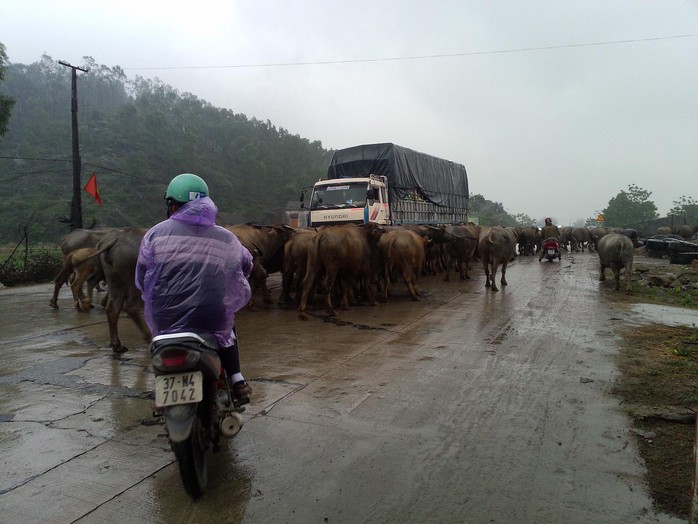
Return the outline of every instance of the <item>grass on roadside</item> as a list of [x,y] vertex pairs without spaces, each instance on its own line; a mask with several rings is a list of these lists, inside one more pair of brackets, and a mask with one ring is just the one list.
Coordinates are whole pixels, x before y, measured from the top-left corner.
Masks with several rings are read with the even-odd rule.
[[13,252],[13,248],[0,248],[0,283],[5,286],[10,287],[27,284],[51,282],[61,269],[63,257],[61,250],[54,247],[34,247],[25,252],[24,250],[17,250]]

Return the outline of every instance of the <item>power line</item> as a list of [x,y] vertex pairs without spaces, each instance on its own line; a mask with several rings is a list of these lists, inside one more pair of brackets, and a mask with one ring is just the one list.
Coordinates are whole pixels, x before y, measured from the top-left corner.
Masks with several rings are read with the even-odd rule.
[[104,166],[87,162],[85,162],[84,165],[89,166],[114,173],[134,178],[138,180],[142,180],[153,183],[162,183],[161,181],[151,178],[139,175],[135,175]]
[[72,171],[65,170],[61,171],[57,171],[53,169],[45,169],[47,170],[42,170],[26,172],[10,178],[0,180],[0,183],[3,183],[23,178],[34,175],[49,174],[64,174]]
[[157,70],[196,69],[223,69],[277,67],[288,67],[314,65],[330,65],[356,63],[419,60],[487,55],[515,53],[598,46],[613,45],[698,37],[698,33],[646,38],[584,43],[566,44],[547,46],[506,49],[500,50],[437,54],[431,55],[419,55],[403,57],[394,57],[359,59],[295,62],[265,63],[228,65],[178,66],[134,67],[124,67],[123,70]]
[[[164,182],[143,176],[135,175],[92,163],[85,162],[84,166],[91,166],[103,170],[127,176],[140,180],[142,180],[162,185],[167,185],[168,182]],[[270,208],[279,207],[272,203],[256,201],[248,198],[241,198],[230,196],[225,197],[230,200],[253,203],[270,207]]]
[[48,158],[19,157],[0,156],[0,159],[11,160],[22,160],[41,161],[62,162],[71,161],[71,159],[67,158],[60,159]]

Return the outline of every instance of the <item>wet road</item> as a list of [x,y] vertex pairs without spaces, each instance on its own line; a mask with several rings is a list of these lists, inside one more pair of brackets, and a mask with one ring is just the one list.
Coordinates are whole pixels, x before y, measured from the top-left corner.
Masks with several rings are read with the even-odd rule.
[[72,310],[68,291],[63,289],[57,313],[48,308],[51,285],[0,290],[0,349],[3,363],[0,373],[0,513],[4,522],[157,523],[234,522],[489,522],[498,523],[675,522],[666,516],[654,514],[642,477],[644,469],[629,428],[631,423],[609,391],[616,379],[614,324],[634,317],[603,298],[612,295],[611,280],[599,287],[595,255],[565,254],[561,263],[540,263],[534,257],[520,258],[508,269],[509,285],[496,294],[485,290],[482,270],[473,270],[473,280],[444,282],[438,277],[422,278],[423,301],[412,302],[399,284],[390,303],[340,312],[340,321],[328,321],[319,310],[304,323],[293,310],[269,309],[239,315],[244,374],[254,387],[253,406],[246,412],[243,432],[212,457],[209,487],[203,499],[193,504],[180,486],[178,471],[161,426],[153,424],[148,397],[153,382],[145,347],[130,319],[121,319],[122,341],[132,349],[120,359],[112,358],[103,309],[82,315]]

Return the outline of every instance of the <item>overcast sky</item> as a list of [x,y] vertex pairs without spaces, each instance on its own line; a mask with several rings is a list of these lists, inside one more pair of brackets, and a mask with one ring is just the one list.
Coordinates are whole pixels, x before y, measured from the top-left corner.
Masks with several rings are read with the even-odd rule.
[[34,63],[44,54],[79,66],[86,55],[102,65],[123,67],[129,77],[157,77],[181,92],[189,92],[217,106],[263,120],[308,139],[321,141],[325,148],[342,148],[364,143],[391,142],[466,165],[471,192],[501,203],[510,214],[524,213],[534,218],[552,215],[563,225],[592,216],[632,183],[648,191],[663,216],[682,195],[698,200],[698,0],[467,1],[234,0],[164,1],[0,0],[0,38],[12,63]]

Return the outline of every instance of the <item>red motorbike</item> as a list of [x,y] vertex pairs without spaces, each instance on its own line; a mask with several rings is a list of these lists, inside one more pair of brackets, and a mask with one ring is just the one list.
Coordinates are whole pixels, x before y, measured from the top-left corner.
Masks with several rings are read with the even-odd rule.
[[178,463],[181,477],[186,492],[194,499],[200,498],[206,488],[208,477],[208,452],[221,450],[221,437],[233,438],[242,428],[242,413],[245,408],[237,405],[228,386],[218,353],[216,341],[209,336],[188,332],[155,336],[150,348],[153,368],[155,373],[155,398],[156,414],[164,417],[170,443]]
[[559,260],[561,260],[560,244],[556,239],[551,237],[545,240],[542,247],[543,255],[549,262],[553,262],[556,257]]

